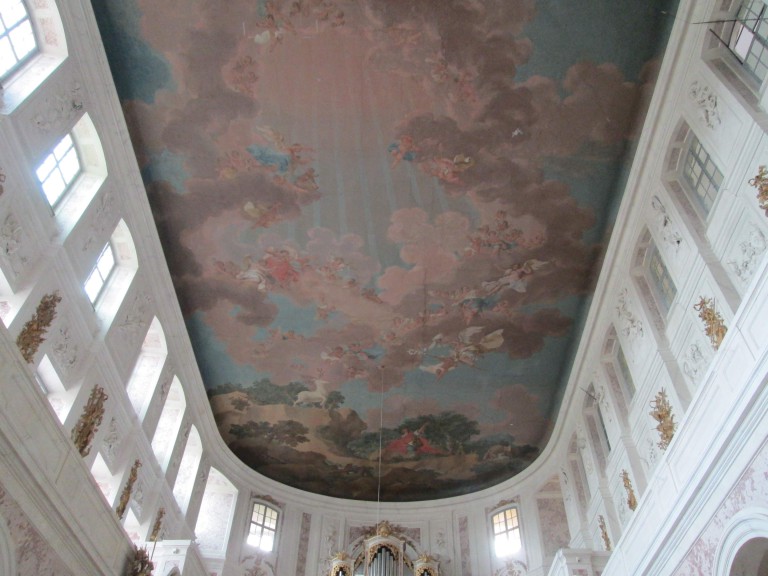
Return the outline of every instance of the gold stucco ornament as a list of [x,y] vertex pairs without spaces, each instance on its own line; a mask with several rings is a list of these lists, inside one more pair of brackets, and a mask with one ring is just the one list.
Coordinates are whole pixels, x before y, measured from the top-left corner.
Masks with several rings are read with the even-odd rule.
[[33,362],[35,354],[40,346],[45,340],[45,336],[52,323],[56,316],[56,307],[61,300],[61,296],[56,292],[45,294],[41,300],[32,318],[26,323],[17,337],[16,343],[25,361],[29,363]]
[[87,456],[90,451],[91,443],[102,421],[105,410],[103,405],[108,398],[108,396],[100,386],[94,386],[81,415],[71,433],[71,439],[82,457]]
[[727,332],[727,328],[720,313],[716,310],[712,299],[700,296],[700,301],[692,307],[699,313],[698,315],[705,325],[705,333],[708,337],[713,348],[717,350],[721,344]]
[[662,450],[666,450],[674,435],[677,425],[674,420],[674,416],[665,390],[662,388],[651,403],[652,411],[648,413],[658,422],[656,429],[659,433],[660,439],[657,446]]
[[603,515],[599,515],[598,519],[598,523],[600,530],[605,550],[609,552],[612,550],[612,545],[607,530],[607,526]]
[[637,501],[631,481],[629,474],[626,470],[622,470],[621,475],[624,487],[627,493],[627,504],[630,510],[634,511],[637,506]]
[[748,181],[749,185],[757,189],[757,194],[756,196],[758,200],[760,208],[763,209],[768,217],[768,170],[765,165],[761,165],[758,170],[758,174],[753,178]]
[[162,523],[165,513],[164,507],[160,507],[157,512],[157,513],[150,537],[149,536],[149,541],[156,542],[158,541],[162,527]]
[[142,465],[140,460],[136,459],[130,471],[128,479],[122,491],[116,511],[118,518],[122,519],[129,503],[133,487],[137,479],[138,470]]
[[128,576],[151,576],[153,572],[154,566],[149,557],[147,550],[143,548],[134,547],[134,555],[129,564]]

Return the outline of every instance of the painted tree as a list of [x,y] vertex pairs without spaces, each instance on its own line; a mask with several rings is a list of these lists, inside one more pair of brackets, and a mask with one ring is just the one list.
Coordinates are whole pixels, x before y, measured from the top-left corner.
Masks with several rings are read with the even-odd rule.
[[337,409],[343,405],[345,398],[341,392],[337,391],[331,391],[327,396],[323,407],[329,410],[333,410]]
[[277,443],[289,446],[294,447],[301,443],[310,441],[306,435],[310,431],[307,427],[295,420],[281,420],[274,424],[264,421],[257,422],[252,420],[243,425],[235,424],[231,425],[229,432],[234,436],[239,439],[253,438],[268,443]]

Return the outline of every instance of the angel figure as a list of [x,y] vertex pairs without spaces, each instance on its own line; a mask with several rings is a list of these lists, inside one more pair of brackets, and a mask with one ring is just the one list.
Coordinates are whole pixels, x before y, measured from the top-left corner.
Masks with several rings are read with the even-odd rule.
[[482,282],[482,286],[488,295],[496,294],[507,289],[511,289],[521,293],[526,292],[527,288],[528,277],[532,275],[534,271],[538,270],[550,262],[534,259],[530,259],[522,263],[518,263],[505,270],[502,276],[495,280]]

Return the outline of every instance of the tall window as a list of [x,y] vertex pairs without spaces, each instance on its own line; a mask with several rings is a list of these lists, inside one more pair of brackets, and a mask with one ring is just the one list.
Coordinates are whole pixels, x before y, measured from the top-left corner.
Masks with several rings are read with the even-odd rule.
[[609,438],[605,422],[599,402],[595,404],[597,418],[600,428],[601,435],[602,439],[605,443],[608,452],[612,451]]
[[657,247],[652,243],[648,248],[646,252],[646,266],[653,290],[657,298],[658,302],[664,313],[668,312],[676,295],[676,287],[668,270],[662,259]]
[[492,516],[492,524],[494,545],[496,556],[501,558],[514,554],[521,549],[521,540],[517,508],[511,507],[497,513]]
[[697,137],[693,135],[689,145],[683,168],[683,175],[690,188],[692,194],[705,217],[709,214],[722,184],[723,175],[714,163],[708,153],[701,144]]
[[278,511],[257,501],[254,505],[246,544],[257,547],[266,552],[272,551],[274,545],[278,515]]
[[766,5],[764,0],[746,0],[738,11],[728,44],[730,49],[742,64],[749,71],[762,83],[768,72],[768,23],[765,19],[766,15]]
[[49,204],[54,207],[71,185],[81,171],[81,165],[74,142],[70,134],[67,134],[56,146],[37,169],[36,174]]
[[627,360],[620,343],[616,342],[616,363],[619,369],[621,380],[621,387],[627,401],[631,401],[635,393],[635,387],[633,378]]
[[114,252],[111,242],[108,242],[103,249],[97,260],[96,264],[87,279],[84,285],[85,290],[92,304],[94,304],[101,293],[106,283],[109,276],[116,264]]
[[20,0],[0,0],[0,82],[4,81],[38,50],[33,29],[24,3]]

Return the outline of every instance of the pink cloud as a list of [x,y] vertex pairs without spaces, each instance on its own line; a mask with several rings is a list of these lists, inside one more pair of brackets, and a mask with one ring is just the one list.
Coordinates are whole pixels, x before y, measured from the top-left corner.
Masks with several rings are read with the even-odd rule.
[[460,256],[466,246],[469,227],[468,219],[464,215],[454,212],[448,212],[438,215],[431,224],[426,213],[422,208],[411,208],[396,211],[392,216],[388,234],[389,239],[401,245],[400,254],[403,261],[412,267],[406,268],[393,266],[388,268],[379,280],[379,285],[382,290],[381,297],[385,302],[395,305],[400,303],[406,295],[421,289],[427,284],[447,282],[451,279],[460,260]]

